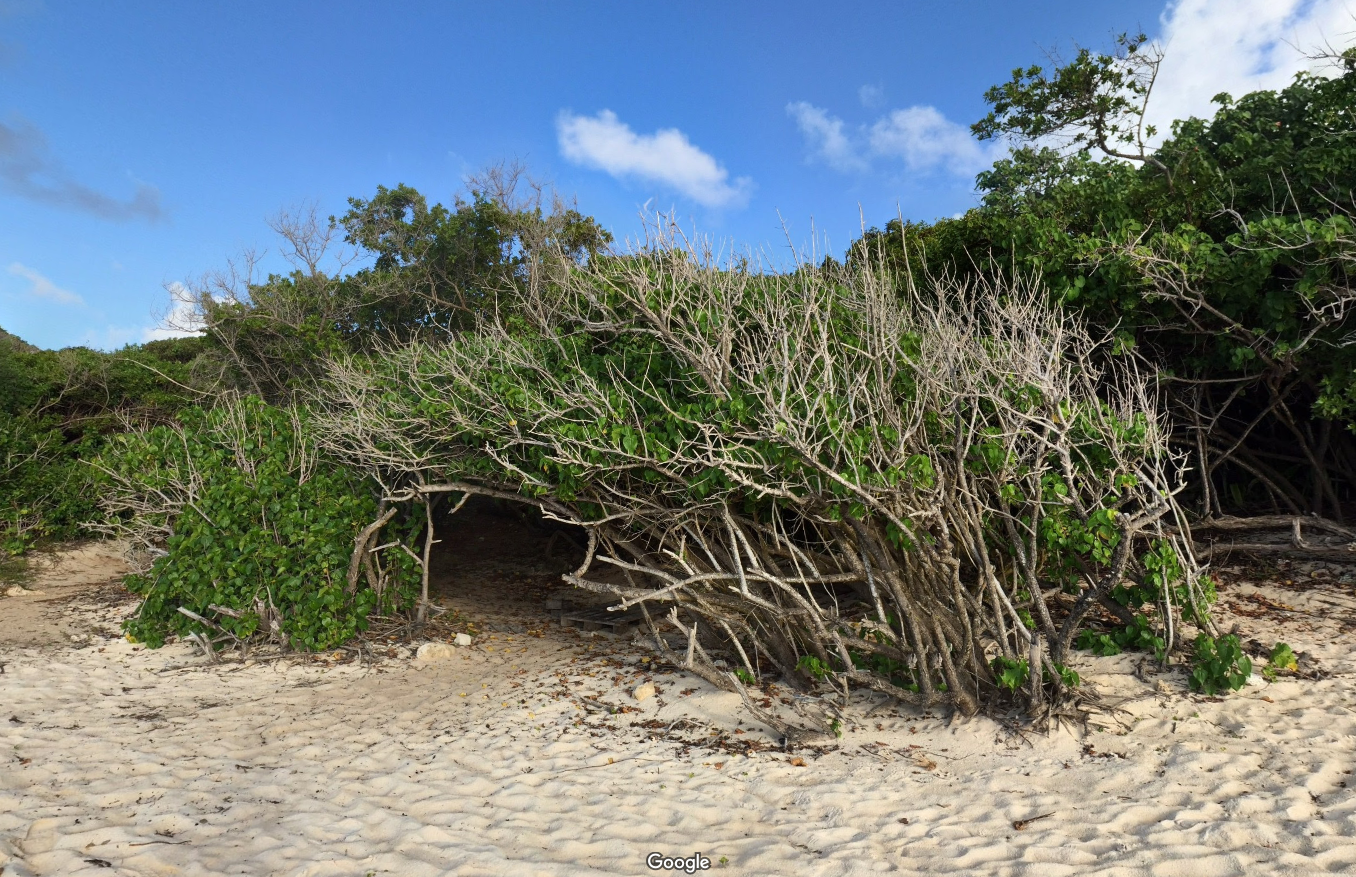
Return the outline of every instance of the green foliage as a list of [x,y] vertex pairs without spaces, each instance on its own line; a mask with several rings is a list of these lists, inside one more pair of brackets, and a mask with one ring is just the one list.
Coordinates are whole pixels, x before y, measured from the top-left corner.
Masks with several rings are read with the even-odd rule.
[[[1230,459],[1214,467],[1213,502],[1240,512],[1277,503],[1294,511],[1340,516],[1335,507],[1356,497],[1356,487],[1345,461],[1356,444],[1324,421],[1356,427],[1356,349],[1345,341],[1352,329],[1346,304],[1356,257],[1356,63],[1331,78],[1303,73],[1280,91],[1218,97],[1214,118],[1179,120],[1158,149],[1146,148],[1139,114],[1157,61],[1140,37],[1124,38],[1112,55],[1084,51],[1054,70],[1024,69],[986,95],[994,111],[974,127],[981,136],[1011,135],[1027,142],[977,177],[983,204],[960,217],[926,225],[895,222],[866,234],[851,258],[882,252],[913,274],[1041,276],[1055,298],[1115,336],[1109,355],[1139,355],[1166,378],[1164,388],[1177,410],[1183,445],[1195,447],[1189,411],[1212,412],[1210,452]],[[1062,136],[1074,149],[1059,152],[1039,144],[1050,136]]]
[[610,244],[612,236],[592,219],[566,207],[546,213],[537,199],[515,200],[512,191],[473,189],[470,200],[457,199],[451,208],[429,203],[417,190],[402,184],[390,189],[380,185],[371,199],[350,198],[348,212],[329,219],[329,231],[357,249],[372,264],[350,275],[326,274],[317,259],[329,237],[318,226],[309,229],[310,240],[288,240],[296,270],[250,283],[224,297],[204,296],[200,300],[215,363],[227,385],[274,400],[291,398],[301,388],[312,386],[323,372],[325,359],[346,353],[369,352],[387,344],[448,336],[468,329],[487,314],[514,312],[531,263],[540,251],[556,250],[582,262]]
[[[964,325],[963,337],[996,335],[965,379],[964,389],[930,389],[924,403],[916,377],[944,357],[971,355],[963,345],[925,336],[905,303],[867,298],[883,288],[869,266],[778,275],[705,265],[674,250],[664,250],[559,267],[542,286],[532,320],[515,314],[437,345],[418,341],[376,357],[354,356],[335,364],[326,432],[350,447],[349,460],[397,460],[438,480],[463,480],[541,500],[584,521],[616,521],[598,530],[618,542],[664,546],[679,567],[704,568],[695,530],[712,525],[714,545],[729,544],[721,508],[756,526],[791,532],[812,556],[837,549],[831,540],[855,535],[882,551],[874,569],[911,568],[919,555],[953,551],[957,534],[940,523],[956,510],[943,499],[960,466],[982,509],[962,525],[1003,571],[1031,559],[1033,577],[1043,588],[1054,580],[1078,595],[1109,573],[1117,556],[1136,558],[1149,546],[1140,538],[1122,552],[1124,522],[1155,498],[1134,475],[1160,439],[1146,416],[1103,402],[1091,380],[1072,391],[1022,386],[1002,359],[1014,321],[976,304],[977,325]],[[930,698],[946,690],[942,680],[966,679],[965,690],[993,691],[995,669],[966,649],[958,669],[939,662],[950,650],[912,643],[895,596],[882,588],[881,618],[858,631],[864,642],[847,651],[851,667]],[[843,669],[826,656],[839,653],[807,620],[798,618],[777,661],[796,677],[821,682]],[[1035,590],[1015,583],[1018,617],[1061,653],[1061,600],[1038,611]],[[1048,442],[1032,439],[1045,421],[1067,425],[1067,462]],[[951,595],[928,593],[908,613],[946,612]],[[995,399],[1031,417],[1030,430],[1005,424]],[[1059,318],[1032,290],[1005,291],[1013,299],[1028,296],[1056,328]],[[856,376],[873,373],[871,403],[864,403]],[[701,358],[729,364],[720,377],[705,372]],[[960,560],[964,588],[975,586],[967,560]],[[792,311],[807,316],[786,327],[776,321]],[[1015,546],[1007,525],[1030,534]],[[776,337],[786,358],[764,345]]]
[[807,655],[801,657],[796,664],[797,668],[811,676],[815,679],[821,681],[833,672],[830,665],[818,657]]
[[992,665],[997,682],[999,686],[1011,692],[1016,692],[1027,684],[1029,677],[1029,667],[1027,659],[1011,659],[998,656],[992,660]]
[[1194,659],[1189,681],[1191,689],[1212,696],[1223,690],[1237,691],[1247,682],[1252,670],[1251,660],[1244,654],[1237,635],[1228,635],[1215,639],[1203,633],[1196,638],[1194,645]]
[[350,210],[337,220],[347,241],[374,257],[373,266],[354,275],[349,281],[367,290],[403,291],[407,297],[372,297],[361,309],[355,332],[372,337],[409,338],[430,327],[452,328],[496,306],[514,306],[498,299],[509,288],[504,281],[523,281],[534,250],[556,249],[577,261],[597,255],[613,240],[592,218],[566,207],[548,216],[536,200],[516,201],[512,192],[494,192],[473,185],[470,201],[458,199],[450,209],[438,203],[430,207],[421,193],[403,184],[391,189],[379,185],[372,199],[349,198]]
[[167,417],[186,404],[193,395],[182,386],[190,380],[188,370],[201,348],[200,339],[175,339],[104,353],[83,348],[43,351],[0,331],[0,550],[17,555],[38,542],[70,539],[87,534],[84,525],[99,516],[88,460],[97,455],[108,434],[121,429],[126,420],[152,420]]
[[1059,675],[1063,685],[1070,688],[1077,688],[1081,683],[1081,679],[1078,673],[1072,669],[1061,664],[1055,663],[1055,668]]
[[742,668],[736,668],[734,672],[736,677],[745,685],[754,685],[756,681],[755,675],[746,669],[741,667]]
[[[850,648],[849,655],[856,670],[867,670],[901,688],[915,692],[919,690],[913,671],[903,662],[877,652],[867,652]],[[884,641],[884,635],[874,632]]]
[[1169,540],[1157,539],[1151,544],[1150,549],[1141,555],[1140,560],[1146,571],[1142,579],[1113,587],[1110,595],[1113,600],[1131,610],[1138,610],[1147,605],[1151,606],[1162,601],[1166,595],[1185,617],[1202,626],[1208,618],[1209,608],[1218,599],[1214,580],[1206,576],[1199,579],[1195,591],[1187,587],[1180,558]]
[[1037,66],[1014,70],[1010,82],[990,88],[984,97],[994,110],[972,128],[979,139],[990,139],[1004,134],[1032,140],[1068,133],[1073,144],[1114,154],[1130,147],[1138,158],[1145,136],[1152,138],[1156,132],[1152,126],[1140,128],[1140,112],[1152,86],[1152,76],[1145,75],[1156,68],[1156,59],[1145,35],[1123,34],[1116,38],[1117,50],[1114,55],[1098,54],[1084,48],[1079,50],[1075,59],[1049,73]]
[[82,435],[78,440],[69,442],[51,420],[28,418],[0,412],[0,550],[10,554],[20,554],[39,541],[71,539],[82,533],[84,523],[97,517],[98,509],[90,487],[91,473],[81,458],[97,448],[100,440],[97,435]]
[[[284,640],[295,648],[314,650],[332,647],[352,637],[375,610],[408,606],[416,579],[412,559],[392,553],[387,561],[392,580],[381,608],[371,584],[348,594],[346,573],[357,532],[376,517],[377,504],[369,487],[347,469],[318,462],[301,415],[248,398],[236,405],[183,411],[179,427],[164,426],[112,438],[100,461],[104,489],[123,498],[122,507],[137,507],[142,529],[168,533],[162,552],[147,572],[127,578],[128,589],[144,598],[139,613],[124,625],[129,635],[156,648],[169,636],[202,629],[200,624],[178,612],[181,606],[218,623],[241,639],[270,631],[259,626],[276,613]],[[238,619],[209,609],[214,604],[241,613]],[[174,500],[156,507],[156,497]]]
[[1282,672],[1294,672],[1298,670],[1298,659],[1289,645],[1283,642],[1277,642],[1272,649],[1268,663],[1262,672],[1268,682],[1274,682]]
[[1135,614],[1135,623],[1115,628],[1109,633],[1088,628],[1081,631],[1075,640],[1075,646],[1080,649],[1090,651],[1099,656],[1113,656],[1127,650],[1152,652],[1161,661],[1165,653],[1165,642],[1148,618],[1142,614]]
[[[1015,693],[1028,685],[1030,678],[1029,663],[1027,659],[1006,658],[1002,656],[997,656],[992,660],[991,665],[997,684],[1011,693]],[[1078,673],[1062,664],[1055,662],[1054,666],[1061,684],[1068,688],[1076,688],[1082,683]]]

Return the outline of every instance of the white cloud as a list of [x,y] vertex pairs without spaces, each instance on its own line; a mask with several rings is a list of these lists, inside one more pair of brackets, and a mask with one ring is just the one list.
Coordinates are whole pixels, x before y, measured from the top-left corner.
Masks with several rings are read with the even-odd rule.
[[867,170],[868,163],[844,132],[844,122],[840,119],[830,116],[827,112],[804,101],[788,103],[786,111],[795,121],[810,147],[812,156],[821,158],[833,168],[846,172]]
[[1167,51],[1155,87],[1150,114],[1164,136],[1172,120],[1193,116],[1208,117],[1214,114],[1211,98],[1224,91],[1236,98],[1257,90],[1275,90],[1285,87],[1296,73],[1312,65],[1305,55],[1327,43],[1340,48],[1351,45],[1356,31],[1356,5],[1350,0],[1177,0],[1170,2],[1161,17],[1162,32],[1157,40]]
[[37,271],[15,261],[7,267],[10,274],[22,277],[30,282],[29,294],[35,297],[67,305],[83,305],[83,299],[78,295],[55,285],[52,281]]
[[90,329],[85,332],[80,341],[80,345],[94,349],[108,351],[116,350],[132,343],[139,343],[142,330],[126,327],[109,326],[101,330]]
[[143,328],[140,334],[141,343],[152,341],[201,335],[204,329],[191,291],[182,283],[175,281],[165,285],[171,297],[170,309],[159,319],[157,325]]
[[124,326],[110,325],[98,330],[88,330],[81,341],[85,346],[105,350],[115,350],[130,344],[142,344],[154,341],[202,335],[203,328],[192,292],[182,283],[176,281],[168,283],[165,287],[170,296],[169,308],[152,325],[134,326]]
[[869,142],[874,154],[902,159],[907,169],[914,171],[941,169],[956,175],[974,175],[991,164],[995,156],[995,147],[981,145],[972,135],[968,128],[947,118],[932,106],[914,106],[893,112],[877,121],[870,129]]
[[874,85],[862,85],[858,91],[858,97],[861,104],[868,109],[874,109],[884,105],[885,101],[885,93],[883,87]]
[[558,142],[563,156],[569,161],[604,171],[616,178],[636,178],[665,185],[707,207],[739,207],[747,203],[752,187],[752,180],[744,176],[731,181],[728,172],[710,155],[691,143],[685,134],[676,128],[662,129],[648,135],[638,135],[610,110],[603,110],[593,118],[562,112],[557,119]]
[[806,102],[795,102],[787,105],[787,111],[796,121],[813,156],[842,172],[860,172],[870,170],[872,158],[901,162],[907,171],[918,173],[941,171],[958,176],[971,176],[988,167],[1005,149],[1001,144],[980,144],[971,134],[967,127],[951,120],[932,106],[915,106],[895,110],[877,119],[870,127],[862,126],[856,131],[848,131],[842,120]]
[[[1161,32],[1156,41],[1166,50],[1150,108],[1150,121],[1157,124],[1160,139],[1169,132],[1171,121],[1191,116],[1210,117],[1215,111],[1210,99],[1224,91],[1236,98],[1254,91],[1283,89],[1297,73],[1314,65],[1305,55],[1327,45],[1342,50],[1356,42],[1356,0],[1170,0],[1161,17]],[[932,106],[918,105],[896,110],[854,130],[825,110],[802,101],[788,104],[787,112],[796,122],[813,157],[844,173],[869,171],[873,159],[900,160],[908,171],[919,173],[939,171],[967,177],[987,168],[1007,150],[1003,143],[978,143],[965,125],[952,121]],[[862,86],[857,94],[864,107],[877,107],[885,95],[879,86]]]

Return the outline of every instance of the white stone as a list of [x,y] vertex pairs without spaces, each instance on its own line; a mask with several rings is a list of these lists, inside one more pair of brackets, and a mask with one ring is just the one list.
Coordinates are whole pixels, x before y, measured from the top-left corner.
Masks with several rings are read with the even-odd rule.
[[13,597],[40,595],[44,593],[42,590],[30,590],[17,585],[9,588],[5,591],[6,596]]
[[445,660],[452,658],[456,652],[454,647],[446,643],[434,642],[421,644],[416,653],[416,660],[423,662],[431,662]]
[[656,695],[656,688],[652,683],[646,682],[636,687],[632,693],[633,697],[638,701],[643,701]]
[[458,633],[455,637],[455,644],[459,646],[468,646],[472,644],[472,638],[470,635],[463,633]]

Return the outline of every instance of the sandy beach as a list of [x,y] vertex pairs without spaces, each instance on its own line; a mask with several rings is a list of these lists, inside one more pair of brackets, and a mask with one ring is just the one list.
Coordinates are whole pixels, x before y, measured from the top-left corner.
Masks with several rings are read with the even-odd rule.
[[[3,617],[37,619],[0,647],[0,875],[625,875],[649,873],[647,855],[707,858],[712,872],[745,875],[963,874],[1223,877],[1227,875],[1345,873],[1356,868],[1356,714],[1353,591],[1333,575],[1226,586],[1219,620],[1264,643],[1285,638],[1300,654],[1305,678],[1255,683],[1226,698],[1191,695],[1181,671],[1161,672],[1141,656],[1083,660],[1076,669],[1119,709],[1095,715],[1089,728],[1024,735],[988,718],[959,721],[860,699],[842,739],[828,747],[783,751],[732,695],[655,661],[643,645],[543,624],[540,606],[509,600],[503,584],[465,589],[458,610],[479,624],[474,643],[437,662],[420,661],[403,645],[372,653],[209,663],[186,642],[153,651],[125,641],[116,625],[136,604],[120,589],[115,553],[96,545],[49,565],[28,583],[34,593],[0,597]],[[650,680],[658,695],[638,702],[631,692]]]

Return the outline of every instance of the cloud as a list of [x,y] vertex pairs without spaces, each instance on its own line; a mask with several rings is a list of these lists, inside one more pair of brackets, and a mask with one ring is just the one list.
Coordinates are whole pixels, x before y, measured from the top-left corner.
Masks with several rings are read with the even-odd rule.
[[144,344],[149,342],[202,335],[203,328],[192,292],[182,283],[175,281],[164,285],[170,296],[169,309],[159,316],[153,325],[131,326],[108,325],[101,329],[91,329],[85,332],[81,342],[84,346],[104,350],[115,350],[130,344]]
[[840,119],[830,116],[827,112],[804,101],[788,103],[786,111],[795,121],[811,150],[812,156],[822,159],[831,167],[844,172],[864,171],[869,167],[869,163],[859,152],[857,148],[844,132],[844,122]]
[[870,85],[863,85],[858,90],[858,95],[859,101],[863,107],[870,109],[875,109],[884,105],[885,101],[885,95],[884,88],[880,86]]
[[932,106],[914,106],[892,112],[874,123],[869,132],[869,143],[874,154],[901,158],[906,168],[912,171],[930,171],[940,169],[956,175],[973,175],[988,167],[996,156],[995,148],[981,145],[972,135],[968,128],[947,118]]
[[1312,66],[1306,54],[1328,43],[1340,48],[1351,45],[1356,31],[1356,5],[1349,0],[1177,0],[1169,3],[1161,17],[1161,32],[1157,40],[1167,52],[1155,86],[1150,114],[1164,135],[1171,121],[1191,116],[1208,117],[1215,112],[1210,99],[1223,91],[1237,97],[1259,90],[1276,90],[1287,86],[1296,73]]
[[571,162],[605,171],[615,178],[635,178],[665,185],[707,207],[739,207],[747,204],[753,181],[744,176],[730,181],[728,173],[713,157],[691,143],[685,134],[676,128],[662,129],[650,135],[637,135],[610,110],[603,110],[593,118],[562,112],[557,119],[558,142],[562,155]]
[[29,295],[64,305],[84,305],[83,299],[78,295],[55,285],[55,283],[37,271],[20,263],[16,262],[8,266],[9,273],[23,278],[30,282]]
[[131,201],[122,201],[75,181],[51,156],[46,137],[39,128],[21,119],[11,127],[0,122],[0,186],[19,197],[53,206],[76,210],[101,218],[116,221],[139,219],[153,221],[163,217],[159,190],[147,184],[138,184]]
[[88,329],[80,338],[79,345],[93,349],[108,351],[116,350],[133,343],[137,343],[142,330],[126,327],[109,326],[103,329]]
[[202,335],[203,327],[193,293],[182,282],[174,281],[164,287],[170,293],[171,301],[169,310],[163,314],[155,326],[146,327],[141,330],[140,339],[142,343],[153,341]]
[[[1356,43],[1356,0],[1170,0],[1160,19],[1161,32],[1156,42],[1166,50],[1150,107],[1150,121],[1157,125],[1160,139],[1169,133],[1171,121],[1191,116],[1210,117],[1215,111],[1210,99],[1223,91],[1235,97],[1259,90],[1277,90],[1289,84],[1295,74],[1315,65],[1306,55],[1325,46],[1341,49]],[[865,173],[877,159],[898,160],[912,173],[943,172],[959,176],[970,176],[988,167],[1006,151],[1003,143],[980,144],[965,125],[952,121],[932,106],[918,105],[896,110],[854,130],[825,110],[802,101],[788,104],[787,113],[796,121],[812,157],[844,173]],[[864,107],[873,108],[883,102],[883,88],[862,85],[857,96]]]
[[1004,150],[1001,144],[984,145],[975,140],[968,128],[947,118],[933,106],[915,106],[895,110],[877,119],[873,124],[849,132],[844,121],[804,101],[788,104],[787,111],[795,120],[810,149],[811,156],[842,172],[864,172],[871,169],[873,158],[901,162],[906,170],[916,173],[943,172],[959,176],[972,176],[990,165]]

